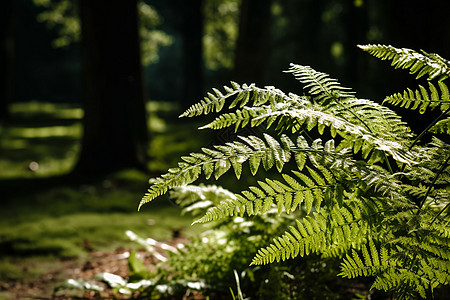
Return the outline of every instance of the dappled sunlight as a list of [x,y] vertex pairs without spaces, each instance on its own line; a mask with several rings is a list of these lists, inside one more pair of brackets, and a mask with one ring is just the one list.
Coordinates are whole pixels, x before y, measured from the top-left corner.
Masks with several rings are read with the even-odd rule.
[[[13,103],[10,108],[12,119],[0,126],[0,175],[0,179],[24,178],[45,177],[66,174],[74,167],[79,153],[80,141],[83,130],[81,122],[84,110],[77,105],[72,104],[31,101],[31,102]],[[212,142],[211,132],[204,132],[197,134],[196,138],[186,140],[186,136],[192,135],[197,126],[186,126],[186,122],[191,124],[191,120],[184,119],[179,121],[180,108],[178,104],[172,102],[156,101],[147,101],[146,106],[148,117],[147,125],[152,138],[149,143],[148,153],[151,158],[148,164],[149,171],[164,171],[173,164],[178,156],[187,153],[200,146],[204,146]]]
[[[1,168],[0,179],[44,177],[59,175],[69,172],[74,165],[79,151],[79,140],[82,134],[82,126],[79,120],[83,115],[83,111],[79,106],[68,104],[58,104],[32,101],[28,103],[13,103],[10,108],[12,116],[11,120],[0,127],[0,170]],[[61,125],[61,120],[69,120]]]
[[75,124],[71,126],[53,126],[34,128],[9,128],[9,135],[13,137],[32,138],[48,138],[61,137],[80,138],[82,130],[81,124]]
[[83,116],[83,110],[78,105],[72,104],[51,103],[47,102],[33,101],[28,102],[23,102],[15,103],[11,104],[9,109],[11,114],[15,116],[24,116],[29,117],[39,115],[45,115],[49,117],[61,119],[81,119]]

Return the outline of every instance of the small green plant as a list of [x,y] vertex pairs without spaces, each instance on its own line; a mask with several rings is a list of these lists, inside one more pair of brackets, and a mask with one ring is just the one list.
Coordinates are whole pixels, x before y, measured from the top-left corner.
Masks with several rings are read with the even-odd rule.
[[[267,130],[262,136],[240,136],[237,140],[182,157],[182,162],[154,181],[140,203],[139,207],[173,188],[188,185],[201,177],[218,179],[232,169],[237,179],[241,177],[244,164],[248,163],[251,175],[267,171],[268,177],[243,191],[233,194],[207,210],[195,223],[215,222],[219,220],[231,220],[236,216],[264,216],[276,208],[279,215],[296,217],[295,224],[258,251],[249,265],[255,266],[284,261],[313,254],[324,258],[333,257],[341,259],[341,276],[351,278],[362,276],[373,278],[372,288],[390,293],[397,299],[404,299],[432,297],[434,289],[448,284],[450,277],[450,233],[448,208],[450,204],[450,145],[445,142],[450,134],[450,95],[444,80],[450,75],[450,62],[435,54],[379,45],[368,45],[359,47],[378,58],[391,60],[393,67],[407,69],[419,77],[428,76],[428,89],[423,86],[387,97],[385,103],[411,109],[417,109],[423,114],[433,110],[438,111],[437,115],[421,133],[415,135],[396,112],[374,101],[357,98],[351,90],[343,87],[334,79],[308,66],[292,65],[288,71],[304,85],[306,95],[287,94],[274,87],[259,88],[254,85],[240,85],[233,82],[231,87],[224,87],[225,94],[216,89],[201,101],[187,110],[181,117],[192,117],[228,109],[202,128],[218,130],[228,127],[238,129],[265,125]],[[277,170],[280,174],[276,176],[268,171]],[[322,135],[327,141],[312,137]],[[423,142],[425,135],[430,142]]]

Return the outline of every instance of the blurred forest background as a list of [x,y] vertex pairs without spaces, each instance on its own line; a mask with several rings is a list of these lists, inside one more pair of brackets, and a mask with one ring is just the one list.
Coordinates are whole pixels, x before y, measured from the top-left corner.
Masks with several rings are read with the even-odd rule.
[[[257,0],[128,1],[124,3],[97,0],[93,5],[89,1],[49,0],[9,0],[4,2],[1,17],[0,119],[4,124],[23,110],[43,102],[80,108],[68,119],[84,117],[84,132],[79,161],[73,172],[81,176],[102,174],[132,166],[148,167],[147,145],[149,138],[146,123],[153,121],[143,113],[151,101],[162,101],[171,104],[180,111],[203,98],[204,93],[214,87],[218,88],[232,81],[262,85],[273,85],[285,91],[300,92],[296,81],[281,73],[291,62],[308,65],[338,78],[344,86],[352,87],[360,97],[382,100],[384,96],[402,89],[397,83],[402,82],[406,86],[411,78],[400,72],[393,72],[357,49],[356,44],[379,43],[424,50],[450,58],[450,47],[445,38],[450,29],[448,22],[443,22],[449,5],[446,1],[302,0]],[[19,141],[2,143],[2,157],[24,148]],[[71,133],[76,135],[83,128],[74,126]],[[6,169],[1,177],[22,176],[10,174]],[[42,173],[46,165],[42,165],[33,175]],[[39,108],[41,115],[46,108]]]
[[[339,79],[343,86],[351,87],[360,98],[370,98],[381,102],[385,96],[405,89],[414,79],[404,72],[394,71],[356,48],[358,44],[378,43],[423,50],[450,58],[450,24],[447,20],[450,1],[396,0],[134,0],[120,1],[94,0],[4,0],[0,12],[0,255],[0,282],[8,282],[42,274],[43,270],[18,263],[26,255],[76,257],[91,248],[100,249],[114,247],[112,241],[124,240],[122,228],[146,232],[146,220],[176,213],[176,208],[161,204],[137,214],[135,209],[150,177],[157,175],[174,165],[180,155],[214,142],[222,142],[227,139],[219,134],[195,133],[199,120],[178,120],[177,116],[185,109],[197,102],[213,87],[220,88],[232,81],[276,86],[286,92],[302,93],[298,82],[282,72],[292,63],[308,65]],[[166,225],[154,234],[161,238],[169,236],[172,227],[189,225],[189,218],[178,218],[177,224]],[[109,231],[92,230],[103,224],[115,224]],[[115,217],[122,222],[121,227],[116,226]],[[75,238],[67,238],[70,231]],[[406,116],[413,121],[414,114]]]

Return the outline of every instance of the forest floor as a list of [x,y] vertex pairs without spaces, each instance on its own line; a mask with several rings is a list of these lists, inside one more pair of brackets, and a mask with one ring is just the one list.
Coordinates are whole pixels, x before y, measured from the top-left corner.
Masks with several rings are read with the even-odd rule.
[[[99,293],[93,291],[89,291],[70,289],[64,286],[64,283],[71,279],[89,281],[97,274],[106,272],[121,276],[123,278],[128,278],[129,274],[128,258],[132,250],[128,248],[117,248],[116,250],[110,251],[91,251],[85,258],[81,259],[77,258],[52,260],[50,267],[48,261],[41,261],[37,260],[32,263],[37,264],[47,265],[48,269],[39,275],[39,277],[34,279],[23,279],[16,281],[0,281],[0,299],[55,299],[59,300],[84,299],[128,299],[130,295],[122,295],[114,291],[104,283],[97,281],[95,282],[105,290]],[[155,266],[158,261],[155,258],[144,251],[138,251],[137,256],[143,260],[149,269]],[[167,242],[174,245],[180,242],[180,237]],[[192,295],[184,299],[202,299]],[[28,265],[21,265],[25,272]]]
[[96,274],[107,272],[127,278],[129,274],[127,257],[135,250],[138,257],[143,259],[147,267],[151,269],[157,261],[137,243],[130,240],[125,231],[130,230],[142,237],[148,237],[171,244],[180,242],[180,231],[183,237],[195,234],[196,229],[190,226],[192,220],[190,216],[181,216],[179,207],[164,198],[149,205],[140,212],[136,210],[141,195],[146,189],[147,175],[132,170],[128,170],[88,185],[74,186],[57,185],[53,187],[49,180],[37,181],[14,181],[0,180],[0,190],[5,192],[0,203],[0,300],[19,299],[114,299],[121,298],[104,284],[105,291],[99,294],[70,289],[55,290],[70,279],[79,280],[90,280]]
[[[75,184],[60,177],[72,169],[77,156],[82,129],[81,125],[82,111],[78,105],[40,102],[13,103],[10,108],[12,118],[0,126],[0,299],[55,299],[71,299],[66,290],[53,294],[55,288],[69,279],[88,279],[95,273],[108,272],[126,276],[128,269],[126,253],[140,248],[124,234],[127,229],[141,236],[163,241],[171,240],[174,229],[186,228],[186,236],[196,230],[189,226],[192,220],[189,216],[180,216],[180,209],[166,197],[143,208],[141,212],[137,212],[137,204],[148,187],[148,178],[155,176],[129,170],[90,182]],[[177,121],[179,112],[172,103],[148,102],[149,126],[152,136],[149,148],[151,158],[148,168],[154,174],[159,174],[176,164],[180,156],[210,142],[209,136],[186,139],[199,126],[182,124]],[[89,294],[75,295],[73,299],[85,299],[93,296]],[[105,293],[102,297],[111,298],[112,294]]]
[[[52,265],[37,278],[33,279],[23,279],[16,281],[8,281],[0,282],[0,299],[84,299],[113,299],[114,295],[111,289],[107,290],[100,295],[92,291],[81,291],[63,290],[57,291],[58,286],[62,286],[64,282],[70,279],[78,279],[89,280],[96,274],[104,272],[112,273],[126,278],[128,274],[127,254],[129,254],[128,250],[120,248],[114,251],[97,251],[91,252],[84,260],[76,259],[61,259],[52,261]],[[34,264],[41,264],[45,265],[50,262],[45,261],[35,261]],[[28,266],[23,266],[25,273]]]

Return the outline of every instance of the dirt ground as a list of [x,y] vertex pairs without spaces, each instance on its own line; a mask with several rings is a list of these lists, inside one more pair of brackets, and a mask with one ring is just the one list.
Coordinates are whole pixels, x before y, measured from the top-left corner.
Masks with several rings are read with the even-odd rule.
[[[62,286],[68,279],[76,279],[91,280],[95,274],[106,272],[121,276],[126,279],[129,275],[128,259],[131,249],[119,248],[113,251],[90,251],[85,259],[61,259],[51,264],[48,268],[49,271],[40,275],[38,279],[30,280],[4,282],[0,281],[0,300],[48,299],[63,300],[86,299],[127,299],[131,297],[114,293],[105,283],[97,282],[104,287],[104,291],[100,294],[90,291],[83,291],[71,289],[56,289]],[[136,256],[141,259],[149,270],[153,269],[158,261],[155,257],[144,250],[136,252]],[[165,243],[173,246],[186,243],[186,238],[182,237],[177,237]],[[184,299],[205,299],[195,294]],[[156,249],[162,255],[164,255],[164,250],[160,249]]]
[[96,295],[95,292],[84,292],[73,290],[62,290],[54,292],[55,288],[71,278],[89,280],[96,274],[104,272],[112,273],[126,278],[129,274],[127,257],[128,258],[130,252],[126,249],[119,249],[109,252],[93,252],[89,253],[88,257],[82,261],[78,259],[62,260],[55,262],[59,267],[43,274],[39,279],[20,282],[0,282],[0,299],[57,299],[61,300],[66,299],[114,299],[112,292],[104,286],[106,290],[100,295]]

